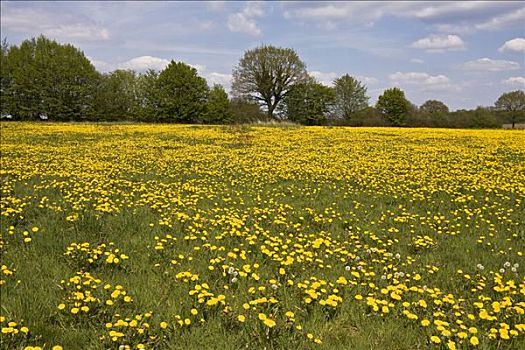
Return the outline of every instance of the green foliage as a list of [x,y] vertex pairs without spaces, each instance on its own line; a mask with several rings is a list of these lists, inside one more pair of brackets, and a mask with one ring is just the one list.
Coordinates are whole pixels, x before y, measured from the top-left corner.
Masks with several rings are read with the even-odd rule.
[[7,55],[2,58],[2,78],[2,86],[2,96],[3,112],[8,112],[22,119],[36,118],[41,114],[47,115],[54,120],[83,120],[88,118],[94,113],[94,96],[93,92],[100,78],[95,69],[83,53],[71,45],[61,45],[40,35],[38,39],[25,40],[19,47],[13,46],[7,51]]
[[347,74],[334,81],[334,86],[336,98],[335,106],[337,115],[342,118],[349,119],[351,115],[368,107],[368,102],[369,98],[366,94],[367,90],[366,86],[356,79]]
[[203,116],[202,121],[207,124],[228,124],[232,122],[233,117],[232,113],[230,109],[230,105],[227,93],[221,85],[216,84],[210,91],[208,98],[206,111]]
[[508,121],[511,123],[513,128],[514,128],[516,122],[525,121],[525,92],[522,90],[515,90],[517,91],[508,92],[501,95],[495,103],[495,107],[500,111],[504,111]]
[[318,83],[312,80],[304,83],[300,83],[293,86],[283,101],[284,103],[284,113],[289,121],[307,125],[321,125],[325,123],[329,114],[331,113],[335,99],[335,94],[333,89]]
[[7,59],[9,49],[9,45],[5,37],[2,41],[0,48],[0,112],[2,115],[9,114],[10,110],[8,103],[6,92],[11,83],[11,75],[9,67],[9,62]]
[[259,105],[251,100],[245,98],[235,97],[230,100],[230,104],[229,108],[233,119],[233,122],[241,124],[246,123],[251,123],[265,120],[269,117],[261,110]]
[[69,44],[61,44],[42,36],[11,46],[4,38],[0,47],[0,111],[3,116],[10,115],[19,120],[37,119],[41,115],[47,115],[51,121],[104,121],[137,120],[147,122],[168,122],[216,124],[247,123],[280,119],[308,125],[329,124],[333,125],[374,126],[399,125],[423,127],[478,128],[497,128],[506,123],[516,124],[525,121],[525,92],[521,90],[506,92],[499,97],[494,108],[481,108],[451,112],[443,102],[429,99],[419,109],[406,100],[403,91],[397,88],[387,90],[379,98],[376,108],[368,107],[365,85],[347,74],[335,80],[333,89],[314,83],[307,74],[305,65],[293,49],[265,45],[246,51],[233,72],[232,90],[235,96],[230,102],[222,86],[209,89],[204,78],[200,77],[195,69],[184,63],[172,61],[162,72],[151,70],[139,74],[132,71],[117,70],[104,74],[98,73],[82,51]]
[[398,126],[402,125],[410,109],[410,102],[405,98],[405,94],[401,89],[397,88],[392,88],[384,91],[384,93],[379,97],[377,102],[376,107],[386,120],[394,126]]
[[103,75],[97,90],[96,101],[96,110],[99,120],[112,121],[118,120],[135,119],[137,111],[137,85],[138,81],[136,73],[131,70],[117,70]]
[[472,127],[485,128],[496,128],[502,126],[498,122],[493,113],[487,108],[480,106],[474,110],[473,115],[472,121],[473,123]]
[[205,111],[209,89],[205,79],[199,76],[196,69],[182,62],[176,62],[172,60],[170,64],[159,74],[157,81],[159,99],[157,112],[158,120],[165,122],[176,122],[189,123],[197,121]]
[[137,90],[136,94],[137,102],[136,109],[137,107],[137,115],[140,120],[148,122],[157,122],[157,112],[159,104],[159,88],[157,83],[158,73],[154,70],[150,69],[143,74],[139,75],[137,79]]
[[420,106],[419,110],[422,112],[431,114],[448,113],[449,111],[448,107],[442,102],[437,100],[428,100]]
[[238,65],[233,71],[233,79],[232,88],[235,95],[251,99],[259,103],[266,108],[267,113],[270,118],[274,118],[274,112],[290,90],[293,85],[305,82],[308,78],[305,65],[293,49],[277,47],[269,45],[264,45],[245,52]]

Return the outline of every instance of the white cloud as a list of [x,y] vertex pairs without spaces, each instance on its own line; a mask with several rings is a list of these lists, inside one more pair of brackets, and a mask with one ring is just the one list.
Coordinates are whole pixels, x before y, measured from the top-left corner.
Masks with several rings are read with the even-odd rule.
[[170,62],[169,60],[157,57],[149,56],[139,56],[141,57],[136,57],[124,62],[117,64],[117,69],[132,69],[138,71],[145,71],[149,69],[153,69],[159,71],[164,69]]
[[309,75],[316,79],[318,82],[326,86],[333,86],[333,82],[337,77],[337,73],[333,72],[308,71]]
[[[316,79],[316,81],[326,86],[332,87],[334,80],[338,78],[338,74],[334,72],[309,71],[309,75]],[[355,75],[354,78],[368,86],[368,85],[372,85],[378,82],[377,78],[359,75]]]
[[411,60],[410,58],[410,62],[420,64],[424,63],[425,62],[421,59],[416,58],[412,58]]
[[196,69],[198,73],[201,77],[205,78],[209,86],[211,87],[215,84],[219,84],[223,86],[228,93],[231,88],[231,84],[232,76],[231,74],[216,72],[208,72],[206,65],[196,64],[187,64]]
[[463,66],[466,70],[481,71],[490,71],[494,72],[501,71],[507,71],[520,69],[520,65],[517,62],[504,60],[493,60],[487,57],[478,59],[466,62]]
[[230,31],[235,32],[239,32],[257,36],[261,34],[261,30],[257,26],[256,20],[249,18],[245,17],[242,13],[237,13],[229,16],[228,21],[228,27]]
[[502,80],[501,83],[507,85],[516,85],[520,86],[520,85],[525,87],[525,77],[523,76],[518,76],[514,77],[510,77],[507,79]]
[[378,83],[378,79],[374,78],[375,77],[361,76],[359,75],[355,77],[357,80],[363,83],[368,86],[369,85],[373,85],[377,83]]
[[431,52],[441,52],[449,50],[461,50],[465,48],[463,40],[459,36],[450,34],[448,35],[432,35],[428,37],[420,39],[412,43],[411,47],[425,50]]
[[203,75],[206,70],[207,69],[205,65],[195,64],[187,64],[191,67],[196,69],[199,75]]
[[477,24],[475,27],[480,30],[495,30],[504,28],[509,25],[517,23],[523,24],[523,19],[525,16],[525,8],[522,7],[521,9],[508,13],[498,16],[493,17],[487,21]]
[[83,24],[71,24],[69,25],[59,25],[56,27],[44,29],[43,34],[46,36],[66,40],[64,39],[75,41],[83,41],[83,42],[99,40],[108,40],[110,37],[108,29],[91,26],[87,26],[87,27]]
[[457,16],[467,14],[476,11],[481,11],[492,8],[495,4],[488,2],[473,1],[469,2],[463,1],[457,1],[453,2],[443,2],[423,3],[420,9],[416,7],[409,13],[417,18],[426,19],[448,18],[452,16]]
[[465,20],[454,23],[440,23],[436,25],[436,29],[443,32],[452,32],[470,34],[479,31],[494,31],[510,27],[521,24],[525,15],[525,9],[521,8],[511,12],[480,20],[478,22]]
[[108,72],[114,69],[113,65],[110,64],[110,63],[100,60],[94,59],[93,57],[89,56],[86,55],[86,57],[98,71],[103,72]]
[[42,9],[30,8],[22,7],[2,6],[2,29],[7,29],[14,32],[26,34],[32,36],[37,36],[42,34],[50,38],[67,42],[82,42],[105,41],[110,39],[110,31],[97,23],[89,19],[62,13],[59,14]]
[[223,86],[227,91],[229,90],[231,85],[232,75],[230,74],[221,73],[215,72],[213,72],[206,75],[206,78],[210,86],[212,86],[215,84],[219,84]]
[[253,2],[248,2],[246,6],[243,10],[242,12],[245,16],[250,17],[260,17],[264,16],[265,13],[264,8],[264,2],[260,1],[251,1]]
[[505,42],[505,43],[497,50],[501,52],[506,51],[510,51],[525,52],[525,38],[516,38]]
[[236,13],[229,15],[228,20],[228,27],[231,32],[236,32],[245,33],[251,35],[257,36],[261,34],[261,30],[257,25],[255,18],[261,17],[265,15],[264,8],[264,3],[258,1],[256,2],[248,2],[241,12]]
[[[373,2],[357,1],[353,2],[312,2],[286,3],[287,8],[284,13],[284,18],[293,19],[312,20],[321,23],[331,23],[332,28],[336,21],[351,21],[367,25],[388,16],[402,18],[416,18],[431,25],[442,32],[472,32],[478,30],[494,30],[520,24],[525,14],[525,10],[518,2],[492,1],[459,1],[451,2],[445,1],[427,2],[423,1]],[[320,27],[327,27],[325,24]]]
[[450,80],[447,76],[443,75],[436,75],[434,76],[427,73],[421,72],[409,72],[405,73],[397,72],[390,75],[389,74],[389,78],[392,82],[401,86],[407,86],[416,87],[419,89],[426,91],[436,91],[443,90],[458,89],[458,87],[452,84]]

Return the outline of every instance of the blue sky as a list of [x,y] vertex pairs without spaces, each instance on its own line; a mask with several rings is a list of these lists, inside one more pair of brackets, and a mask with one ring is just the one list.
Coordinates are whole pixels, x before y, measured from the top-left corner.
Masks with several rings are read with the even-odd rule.
[[366,84],[373,104],[385,88],[400,86],[412,102],[419,105],[428,99],[440,99],[453,109],[492,105],[502,92],[525,88],[525,6],[523,2],[488,1],[484,2],[244,2],[43,2],[23,2],[1,1],[1,33],[12,44],[18,44],[25,39],[43,34],[60,42],[73,44],[82,49],[99,71],[108,71],[119,68],[143,71],[148,68],[161,69],[171,60],[183,61],[194,66],[210,85],[220,83],[229,89],[232,70],[245,50],[264,44],[294,48],[306,64],[309,72],[321,82],[328,85],[337,77],[347,73],[356,77]]

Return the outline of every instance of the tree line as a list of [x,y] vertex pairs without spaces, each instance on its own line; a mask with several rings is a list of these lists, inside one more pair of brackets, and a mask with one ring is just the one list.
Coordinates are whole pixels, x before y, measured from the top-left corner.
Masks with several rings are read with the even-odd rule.
[[209,86],[206,80],[198,74],[197,70],[184,62],[171,61],[162,71],[149,70],[143,73],[118,69],[108,73],[100,74],[82,52],[71,44],[60,44],[43,36],[23,41],[18,47],[2,41],[0,60],[1,116],[19,120],[47,119],[57,121],[130,121],[174,123],[226,124],[276,120],[284,120],[306,125],[401,126],[454,127],[500,127],[504,123],[514,124],[525,120],[525,92],[518,90],[502,94],[492,107],[479,107],[474,110],[450,111],[442,101],[430,100],[418,107],[409,102],[400,88],[385,89],[375,106],[370,106],[366,86],[356,78],[346,74],[334,80],[333,87],[324,86],[308,74],[305,64],[293,49],[264,45],[246,51],[233,71],[231,98],[221,85]]

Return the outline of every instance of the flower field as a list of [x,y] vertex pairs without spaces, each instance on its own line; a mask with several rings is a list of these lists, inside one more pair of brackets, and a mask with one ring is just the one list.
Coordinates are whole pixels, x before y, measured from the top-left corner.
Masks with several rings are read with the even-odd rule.
[[525,133],[519,131],[368,128],[291,127],[216,127],[168,125],[1,123],[1,143],[0,320],[2,349],[451,349],[525,349]]

